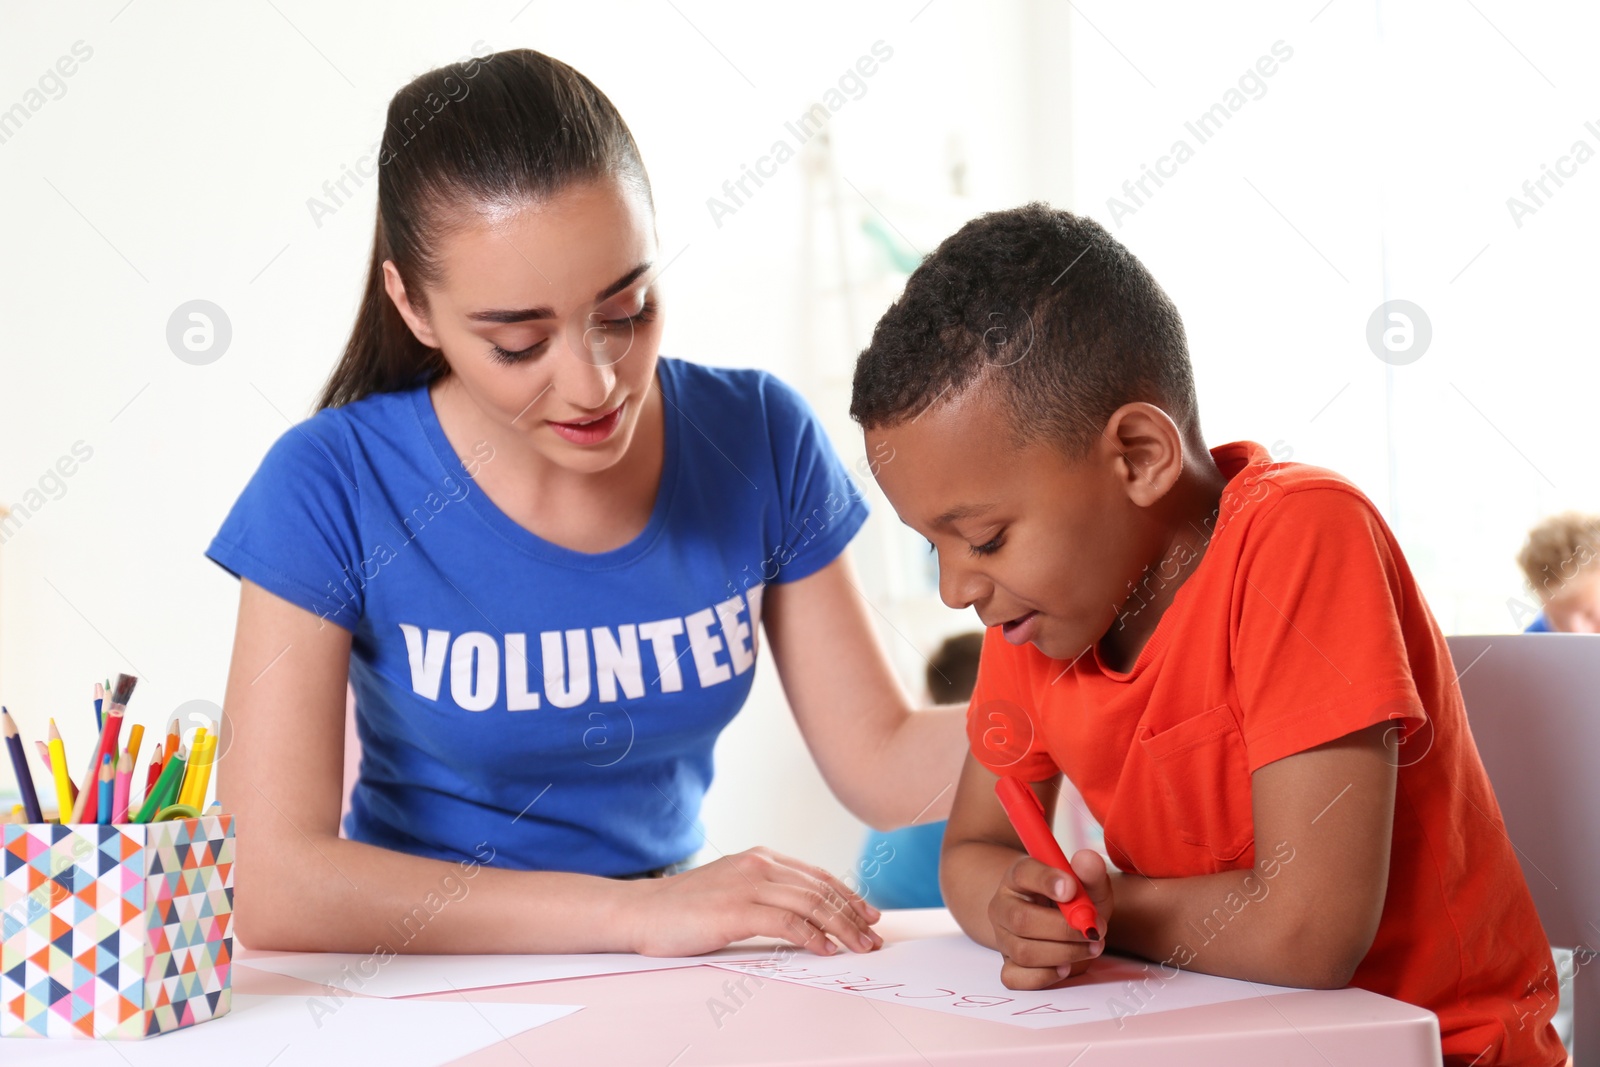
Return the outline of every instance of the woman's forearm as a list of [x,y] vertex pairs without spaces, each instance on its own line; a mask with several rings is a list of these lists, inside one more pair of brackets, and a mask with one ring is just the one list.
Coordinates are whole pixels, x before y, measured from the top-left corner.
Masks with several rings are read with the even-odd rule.
[[638,883],[570,873],[512,871],[483,865],[493,850],[480,845],[478,859],[456,862],[413,856],[335,837],[264,840],[246,830],[242,835],[236,866],[235,926],[241,941],[255,949],[363,953],[559,953],[636,951],[627,904]]
[[965,708],[958,706],[945,706],[907,712],[883,740],[875,758],[857,763],[864,780],[855,791],[860,808],[854,813],[875,828],[883,830],[941,820],[949,814],[967,745],[964,727]]

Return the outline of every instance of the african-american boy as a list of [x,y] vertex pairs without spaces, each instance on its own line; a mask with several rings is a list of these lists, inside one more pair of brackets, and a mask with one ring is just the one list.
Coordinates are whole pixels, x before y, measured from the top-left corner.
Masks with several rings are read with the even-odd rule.
[[[945,241],[916,270],[856,363],[852,409],[879,464],[876,479],[900,517],[937,552],[941,598],[953,608],[973,607],[987,629],[968,725],[970,747],[941,854],[942,895],[967,934],[1000,952],[1007,987],[1038,990],[1071,980],[1106,948],[1155,962],[1155,985],[1182,968],[1265,983],[1321,989],[1357,985],[1434,1011],[1447,1063],[1558,1065],[1566,1056],[1550,1023],[1556,985],[1549,948],[1468,727],[1448,648],[1393,534],[1367,496],[1338,473],[1277,459],[1256,442],[1205,446],[1183,322],[1173,302],[1129,250],[1092,220],[1036,203],[978,217]],[[1101,918],[1102,942],[1073,930],[1053,903],[1071,897],[1065,878],[1025,853],[994,793],[998,775],[1024,779],[1051,811],[1065,773],[1104,828],[1107,858],[1083,849],[1069,861]]]

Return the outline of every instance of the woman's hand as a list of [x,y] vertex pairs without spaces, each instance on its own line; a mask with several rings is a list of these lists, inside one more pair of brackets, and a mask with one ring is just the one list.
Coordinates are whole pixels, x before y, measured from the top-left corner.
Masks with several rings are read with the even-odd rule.
[[829,936],[848,948],[862,953],[881,947],[883,940],[871,927],[882,915],[828,872],[760,846],[663,879],[637,881],[642,897],[630,906],[635,951],[647,956],[668,957],[699,955],[752,936],[774,937],[824,956],[838,951]]
[[1069,924],[1055,903],[1073,900],[1074,891],[1060,871],[1023,854],[1007,871],[989,905],[988,913],[1003,960],[1002,983],[1009,989],[1030,990],[1045,989],[1083,972],[1104,949],[1105,929],[1110,923],[1114,905],[1111,881],[1103,858],[1088,849],[1076,852],[1071,859],[1073,870],[1100,916],[1102,940],[1091,942]]

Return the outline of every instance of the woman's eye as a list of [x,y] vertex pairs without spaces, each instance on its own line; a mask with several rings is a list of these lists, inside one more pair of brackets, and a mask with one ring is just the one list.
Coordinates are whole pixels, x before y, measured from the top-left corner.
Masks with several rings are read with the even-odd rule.
[[654,301],[646,299],[641,306],[639,311],[629,316],[599,319],[599,325],[606,328],[620,328],[647,323],[653,320],[657,307]]
[[548,338],[521,350],[507,350],[497,345],[491,345],[491,357],[497,362],[507,365],[515,365],[538,353],[546,345]]
[[[612,318],[601,317],[599,311],[590,314],[588,330],[600,329],[605,330],[622,329],[653,321],[657,308],[655,301],[646,300],[635,314],[626,317]],[[522,350],[508,350],[497,345],[492,345],[490,355],[497,362],[504,365],[515,365],[539,354],[549,344],[548,337]]]

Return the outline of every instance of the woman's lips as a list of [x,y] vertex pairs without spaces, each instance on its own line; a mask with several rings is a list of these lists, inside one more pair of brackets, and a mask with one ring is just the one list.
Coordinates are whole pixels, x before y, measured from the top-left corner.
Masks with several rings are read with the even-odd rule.
[[1033,639],[1038,629],[1038,613],[1033,610],[1002,625],[1003,636],[1009,642],[1017,646],[1023,645]]
[[620,424],[625,402],[609,412],[594,419],[568,422],[549,421],[548,425],[560,436],[571,443],[582,446],[593,445],[604,441],[612,435]]

